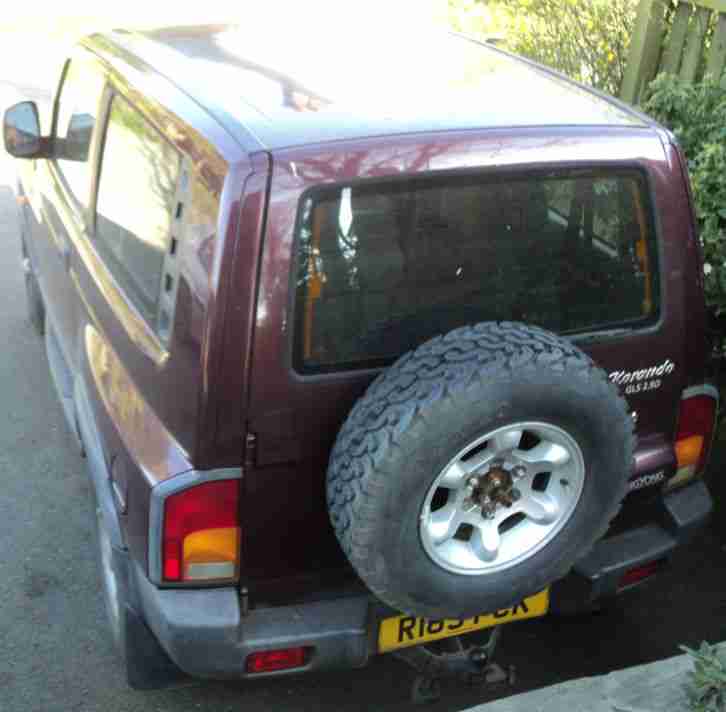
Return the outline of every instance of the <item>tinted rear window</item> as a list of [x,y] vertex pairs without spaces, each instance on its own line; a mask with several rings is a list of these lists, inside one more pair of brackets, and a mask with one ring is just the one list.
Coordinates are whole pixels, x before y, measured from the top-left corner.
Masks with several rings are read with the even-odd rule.
[[490,320],[515,320],[535,324],[562,334],[650,323],[658,316],[658,294],[654,233],[645,181],[638,171],[610,170],[521,177],[423,179],[320,188],[303,199],[297,233],[295,368],[306,373],[382,365],[432,337],[463,325]]

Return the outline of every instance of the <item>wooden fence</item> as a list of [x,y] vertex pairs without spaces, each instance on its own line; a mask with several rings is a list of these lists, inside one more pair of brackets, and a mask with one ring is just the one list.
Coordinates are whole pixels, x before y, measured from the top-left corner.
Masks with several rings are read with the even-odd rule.
[[630,53],[620,95],[623,100],[637,104],[645,87],[660,72],[676,74],[687,80],[692,81],[705,72],[719,77],[726,64],[726,0],[681,0],[676,4],[667,0],[641,0],[631,42]]

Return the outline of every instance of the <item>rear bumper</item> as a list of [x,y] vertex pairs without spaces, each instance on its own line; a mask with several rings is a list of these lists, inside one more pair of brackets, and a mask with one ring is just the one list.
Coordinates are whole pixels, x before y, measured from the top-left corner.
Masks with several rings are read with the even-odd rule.
[[553,585],[551,596],[551,610],[555,612],[570,612],[586,608],[599,600],[613,597],[624,590],[619,587],[622,577],[629,571],[643,565],[668,558],[708,522],[712,509],[712,501],[706,485],[700,481],[663,497],[658,520],[637,528],[598,542],[589,553],[578,562],[571,573],[563,580]]
[[368,616],[370,598],[366,596],[341,598],[302,605],[254,609],[242,618],[238,589],[228,588],[188,591],[156,588],[135,565],[133,572],[143,618],[173,662],[184,672],[195,677],[220,679],[249,677],[245,667],[247,657],[252,652],[302,646],[314,649],[306,666],[286,671],[253,674],[255,678],[323,670],[359,668],[367,663],[370,653]]
[[[129,564],[129,581],[135,590],[132,599],[139,613],[170,658],[183,672],[196,677],[224,679],[249,677],[244,667],[247,657],[251,652],[309,645],[314,650],[306,666],[293,670],[253,675],[259,677],[364,666],[375,651],[374,621],[376,606],[370,596],[355,596],[293,606],[254,609],[242,617],[238,590],[231,588],[199,590],[160,589],[153,585],[138,566]],[[667,557],[706,523],[712,508],[711,498],[704,484],[699,482],[664,497],[661,520],[599,542],[576,566],[571,575],[551,588],[551,608],[555,611],[580,610],[600,599],[616,595],[623,574],[634,567]]]

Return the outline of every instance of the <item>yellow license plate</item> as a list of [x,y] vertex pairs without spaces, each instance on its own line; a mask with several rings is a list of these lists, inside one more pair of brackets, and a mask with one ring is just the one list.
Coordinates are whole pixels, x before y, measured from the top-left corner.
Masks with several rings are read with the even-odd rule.
[[380,624],[378,642],[378,649],[381,653],[412,646],[516,621],[542,616],[547,613],[549,602],[548,589],[525,599],[517,605],[488,614],[484,614],[465,619],[430,620],[407,616],[401,616],[384,619]]

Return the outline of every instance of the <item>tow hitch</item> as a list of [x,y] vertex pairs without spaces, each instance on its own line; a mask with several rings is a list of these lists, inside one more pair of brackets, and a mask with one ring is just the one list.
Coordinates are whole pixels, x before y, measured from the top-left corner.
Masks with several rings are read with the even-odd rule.
[[491,629],[488,641],[483,645],[465,645],[460,637],[450,638],[397,651],[393,654],[414,668],[417,674],[412,685],[411,699],[414,704],[423,704],[440,700],[444,682],[452,681],[472,687],[505,683],[511,686],[515,684],[515,670],[513,665],[506,671],[492,659],[501,634],[502,625]]

